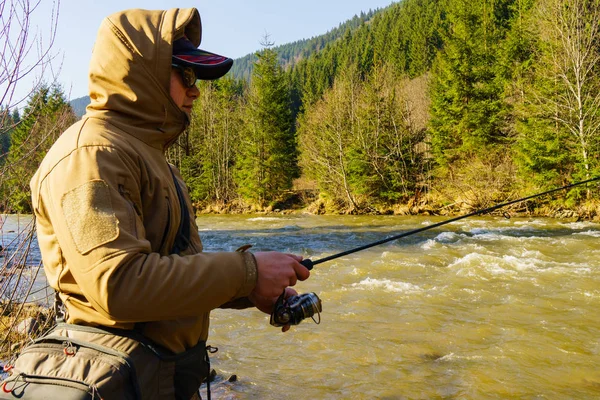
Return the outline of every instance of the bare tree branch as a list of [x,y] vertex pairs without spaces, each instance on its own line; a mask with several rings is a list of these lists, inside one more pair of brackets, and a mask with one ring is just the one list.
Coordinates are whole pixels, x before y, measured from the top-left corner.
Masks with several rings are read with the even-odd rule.
[[[0,59],[0,109],[10,109],[20,106],[41,84],[54,57],[51,52],[56,36],[56,28],[58,23],[60,0],[53,0],[51,12],[46,18],[50,19],[49,31],[45,37],[33,25],[33,17],[36,12],[41,12],[39,8],[42,0],[0,0]],[[25,95],[14,98],[17,86],[23,83],[25,79],[32,79],[33,84],[30,91]],[[0,120],[3,127],[4,120]]]

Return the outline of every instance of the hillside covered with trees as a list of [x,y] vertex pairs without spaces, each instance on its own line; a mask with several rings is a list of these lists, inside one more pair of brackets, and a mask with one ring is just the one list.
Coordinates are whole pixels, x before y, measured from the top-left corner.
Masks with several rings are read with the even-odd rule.
[[[369,21],[379,10],[370,10],[367,12],[362,12],[351,19],[340,24],[326,33],[309,39],[303,39],[290,43],[274,46],[273,50],[277,53],[280,64],[285,68],[289,68],[299,61],[308,57],[312,54],[321,50],[344,35],[348,31],[353,31]],[[250,82],[252,74],[253,67],[257,59],[257,55],[253,53],[240,58],[236,59],[230,73],[236,79],[243,79]]]
[[[306,207],[313,212],[348,212],[443,213],[470,210],[597,176],[600,168],[600,2],[589,0],[404,0],[376,12],[364,14],[330,32],[329,40],[314,39],[295,43],[285,53],[268,42],[254,56],[251,69],[241,61],[235,73],[217,81],[197,82],[200,90],[191,125],[169,151],[169,159],[180,168],[198,209],[217,211],[258,210]],[[597,214],[600,193],[595,186],[582,186],[565,195],[526,204],[524,211],[546,212],[567,207],[589,217]],[[5,161],[16,155],[13,134],[10,143],[3,143]],[[2,188],[5,194],[15,192],[7,179]],[[8,209],[23,209],[16,196]]]
[[16,110],[12,112],[5,111],[1,117],[2,154],[0,154],[0,196],[3,200],[0,204],[0,212],[7,213],[31,213],[31,197],[29,182],[47,151],[63,131],[77,120],[71,107],[68,103],[61,87],[54,85],[50,87],[42,84],[33,92],[21,113]]

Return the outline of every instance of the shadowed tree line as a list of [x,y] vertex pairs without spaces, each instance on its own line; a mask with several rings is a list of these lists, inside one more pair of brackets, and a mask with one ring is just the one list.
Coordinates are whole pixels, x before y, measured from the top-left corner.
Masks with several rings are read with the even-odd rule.
[[[197,207],[215,211],[282,209],[307,206],[311,211],[416,213],[471,209],[597,175],[598,171],[600,114],[598,17],[600,3],[589,0],[405,0],[373,13],[361,15],[354,24],[340,25],[331,39],[292,63],[289,54],[278,54],[268,36],[255,56],[250,78],[230,76],[215,82],[199,82],[200,93],[190,128],[169,151],[169,159],[181,169]],[[33,92],[25,111],[27,119],[5,106],[2,164],[5,168],[1,187],[6,212],[28,212],[26,182],[50,143],[71,122],[61,89],[52,85]],[[549,203],[550,207],[593,207],[599,193],[594,187],[583,187]]]
[[[378,12],[365,23],[347,32],[291,66],[275,60],[276,48],[267,46],[258,53],[250,81],[233,79],[200,83],[202,95],[197,104],[193,124],[184,140],[185,151],[174,151],[172,160],[183,167],[196,203],[202,207],[220,205],[217,209],[230,209],[238,205],[278,208],[288,207],[296,200],[313,211],[374,212],[436,212],[441,209],[457,211],[476,208],[595,176],[598,172],[600,112],[599,75],[598,2],[577,0],[475,0],[405,0]],[[565,198],[539,200],[527,208],[547,205],[548,209],[583,207],[594,214],[598,191],[592,187],[571,190]],[[290,125],[288,108],[294,118]]]

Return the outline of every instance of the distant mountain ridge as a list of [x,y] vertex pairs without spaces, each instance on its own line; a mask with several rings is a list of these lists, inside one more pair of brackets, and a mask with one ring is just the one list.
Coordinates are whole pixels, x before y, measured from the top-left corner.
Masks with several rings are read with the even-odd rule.
[[82,117],[85,114],[87,105],[91,104],[90,103],[90,99],[89,96],[85,96],[78,98],[74,99],[69,102],[75,114],[78,118]]
[[[351,19],[341,23],[336,27],[324,34],[308,39],[299,40],[294,42],[273,47],[280,59],[281,64],[286,68],[294,65],[299,61],[308,57],[324,48],[330,43],[334,42],[345,35],[347,31],[353,31],[369,21],[377,14],[390,7],[389,7],[362,12]],[[256,53],[251,53],[243,57],[235,59],[230,74],[236,79],[243,79],[248,81],[252,73],[253,64],[256,60]]]

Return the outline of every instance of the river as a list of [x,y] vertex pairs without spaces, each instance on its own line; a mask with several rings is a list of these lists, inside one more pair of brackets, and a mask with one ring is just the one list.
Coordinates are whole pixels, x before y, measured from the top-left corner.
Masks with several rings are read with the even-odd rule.
[[[209,343],[220,350],[211,356],[212,365],[220,374],[213,386],[213,398],[232,399],[471,399],[502,398],[537,399],[592,399],[600,397],[600,223],[534,218],[472,217],[315,266],[310,279],[295,286],[300,293],[315,292],[324,303],[318,326],[309,318],[285,334],[268,324],[268,316],[254,310],[218,310],[213,313]],[[240,216],[200,216],[197,221],[206,251],[231,250],[249,242],[255,250],[278,250],[297,253],[315,260],[345,250],[444,220],[436,217],[366,216],[319,216],[297,215],[274,217]],[[236,374],[236,382],[227,382],[229,376]]]

